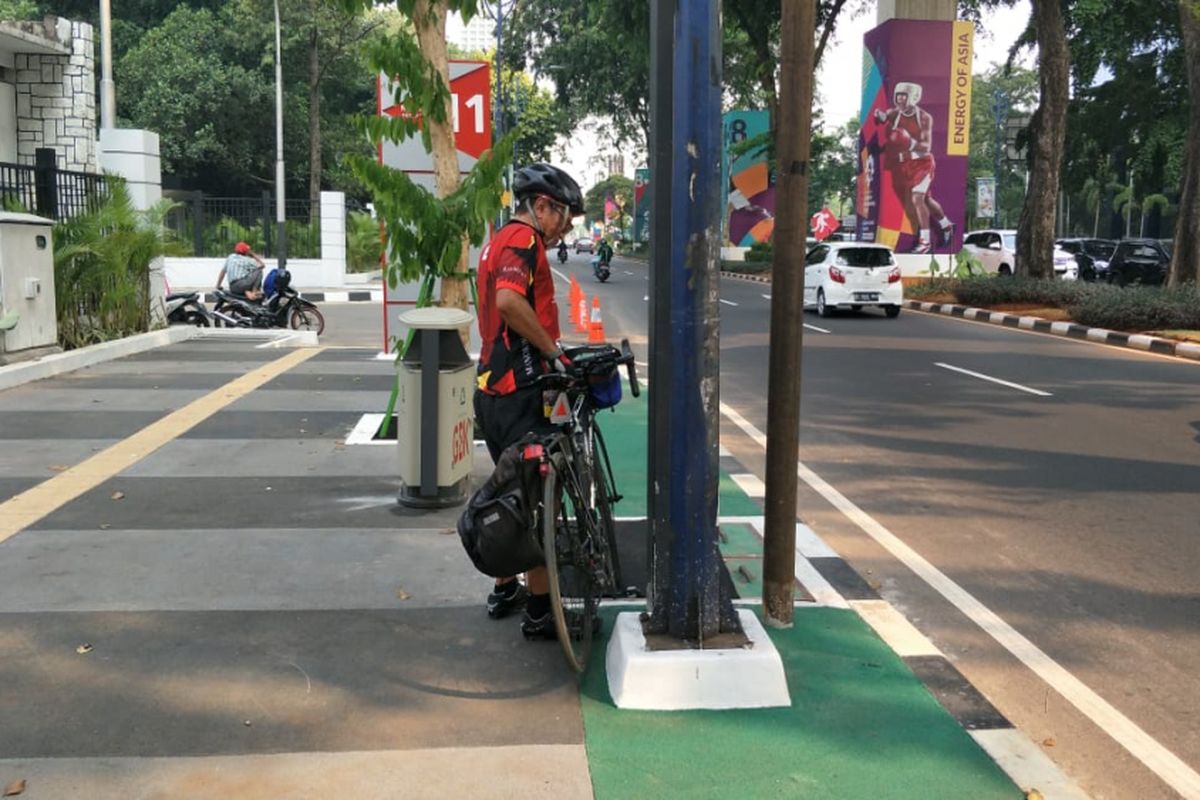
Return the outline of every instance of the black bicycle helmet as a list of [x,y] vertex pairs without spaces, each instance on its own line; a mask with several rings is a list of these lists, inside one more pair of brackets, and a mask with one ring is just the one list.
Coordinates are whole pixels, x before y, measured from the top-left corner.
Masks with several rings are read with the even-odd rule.
[[561,203],[568,205],[572,216],[578,216],[584,213],[583,197],[579,186],[573,178],[563,170],[547,163],[539,162],[525,166],[516,172],[513,183],[514,195],[519,202],[541,195],[546,195]]

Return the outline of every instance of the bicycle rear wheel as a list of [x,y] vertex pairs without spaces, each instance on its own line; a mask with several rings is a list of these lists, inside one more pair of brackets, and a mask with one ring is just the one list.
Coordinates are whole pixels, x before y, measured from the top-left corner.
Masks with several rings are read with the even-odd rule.
[[551,455],[549,471],[545,477],[542,517],[545,555],[552,607],[558,639],[568,663],[575,672],[582,673],[586,668],[590,655],[598,602],[592,556],[587,551],[587,530],[591,525],[591,518],[586,504],[581,497],[574,474],[562,452]]

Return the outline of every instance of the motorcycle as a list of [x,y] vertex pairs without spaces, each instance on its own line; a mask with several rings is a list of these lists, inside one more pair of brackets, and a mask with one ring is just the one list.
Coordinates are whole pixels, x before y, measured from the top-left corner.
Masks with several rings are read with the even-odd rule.
[[192,325],[200,327],[210,327],[212,323],[212,318],[207,309],[201,300],[199,292],[180,292],[176,293],[168,293],[164,299],[167,325],[179,324]]
[[565,263],[568,259],[568,250],[565,242],[560,242],[558,249],[558,258],[561,263]]
[[607,281],[610,275],[610,270],[608,262],[598,255],[595,255],[591,260],[594,276],[602,283]]
[[215,317],[230,326],[260,328],[289,327],[295,330],[315,330],[319,336],[324,332],[325,322],[323,315],[314,303],[300,297],[298,292],[290,286],[290,271],[281,268],[277,272],[274,282],[274,292],[264,301],[249,300],[243,296],[220,290],[216,292],[217,301],[212,312]]

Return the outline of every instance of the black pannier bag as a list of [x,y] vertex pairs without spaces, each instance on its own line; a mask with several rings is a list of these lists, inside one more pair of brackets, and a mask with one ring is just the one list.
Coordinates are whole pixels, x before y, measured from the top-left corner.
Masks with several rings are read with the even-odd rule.
[[536,512],[542,488],[538,460],[524,460],[523,455],[524,447],[538,440],[528,437],[504,450],[491,476],[471,497],[457,524],[457,530],[465,550],[479,571],[493,577],[510,577],[544,564],[544,555],[536,525]]

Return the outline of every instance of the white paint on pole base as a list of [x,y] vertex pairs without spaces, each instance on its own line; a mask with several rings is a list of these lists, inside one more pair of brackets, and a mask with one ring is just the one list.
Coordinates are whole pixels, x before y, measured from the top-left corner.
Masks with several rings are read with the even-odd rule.
[[663,710],[754,708],[791,706],[781,657],[755,614],[751,610],[737,609],[738,616],[751,645],[747,648],[649,651],[647,647],[638,613],[619,613],[606,655],[606,668],[610,693],[617,707],[626,709]]

